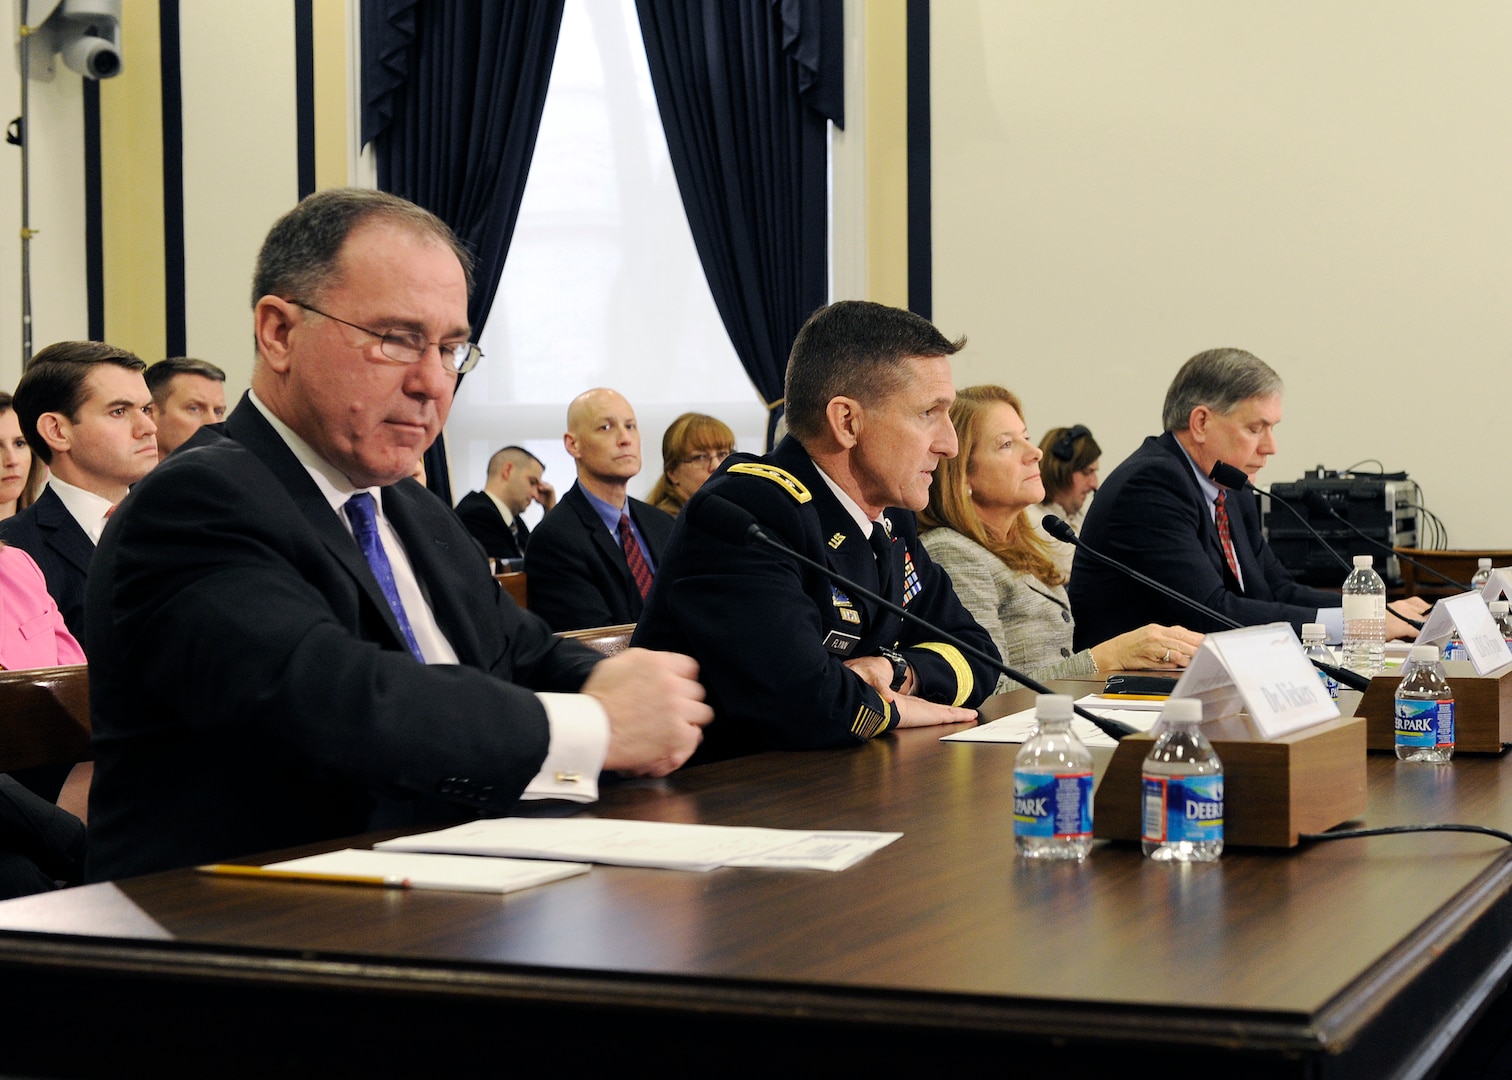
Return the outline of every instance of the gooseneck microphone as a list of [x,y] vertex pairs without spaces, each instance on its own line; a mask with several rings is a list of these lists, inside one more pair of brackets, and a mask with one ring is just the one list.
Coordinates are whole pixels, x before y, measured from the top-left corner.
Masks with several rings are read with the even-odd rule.
[[[1218,460],[1210,473],[1210,478],[1224,487],[1239,490],[1247,487],[1275,501],[1290,511],[1319,544],[1323,546],[1347,572],[1352,572],[1352,565],[1336,552],[1331,544],[1315,530],[1297,508],[1288,501],[1257,485],[1240,469]],[[1322,508],[1362,539],[1457,587],[1462,591],[1472,591],[1470,586],[1459,582],[1409,557],[1396,552],[1394,548],[1370,537],[1336,512],[1318,491],[1309,491],[1305,500],[1310,508]],[[1417,629],[1422,629],[1423,623],[1390,609],[1393,615]]]
[[[1054,691],[979,649],[808,557],[770,536],[752,513],[719,495],[709,494],[691,506],[690,524],[715,537],[738,546],[761,544],[827,577],[846,589],[923,628],[928,632],[1039,694],[1050,694]],[[1073,706],[1076,714],[1088,720],[1116,741],[1137,730],[1129,725],[1094,714],[1080,706]]]
[[1435,577],[1463,592],[1474,591],[1470,584],[1459,581],[1440,571],[1416,559],[1406,555],[1380,540],[1370,536],[1336,511],[1323,493],[1313,489],[1306,492],[1305,500],[1309,508],[1322,510],[1338,521],[1357,536],[1387,553],[1411,564],[1419,570]]
[[1241,491],[1247,487],[1266,496],[1287,509],[1328,554],[1338,562],[1347,574],[1353,570],[1352,564],[1344,559],[1311,525],[1305,516],[1288,501],[1253,483],[1250,477],[1240,469],[1220,460],[1215,463],[1209,475],[1212,480],[1223,487]]
[[[1108,556],[1087,545],[1068,524],[1055,515],[1046,515],[1041,523],[1047,533],[1058,540],[1072,545],[1092,558],[1149,587],[1159,593],[1231,629],[1243,629],[1243,624],[1171,587]],[[1362,692],[1369,687],[1369,678],[1351,670],[1308,657],[1310,663],[1342,684]]]

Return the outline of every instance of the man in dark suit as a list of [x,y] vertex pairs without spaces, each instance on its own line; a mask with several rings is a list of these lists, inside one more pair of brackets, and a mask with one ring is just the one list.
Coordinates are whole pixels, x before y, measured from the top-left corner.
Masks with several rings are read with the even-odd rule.
[[[1322,622],[1333,642],[1341,639],[1343,618],[1338,596],[1296,583],[1265,541],[1253,495],[1224,489],[1208,477],[1219,460],[1254,477],[1276,451],[1274,429],[1282,417],[1282,381],[1268,365],[1243,349],[1213,349],[1193,357],[1176,373],[1163,407],[1164,435],[1150,438],[1103,481],[1080,532],[1089,546],[1248,626],[1284,620],[1299,630],[1304,622]],[[1075,619],[1075,648],[1081,649],[1150,622],[1177,623],[1206,633],[1227,628],[1077,551],[1068,589]],[[1414,637],[1413,628],[1388,612],[1388,637]],[[1396,605],[1417,615],[1427,608],[1423,602],[1411,598]]]
[[222,429],[204,428],[132,493],[103,535],[88,590],[87,622],[99,645],[90,675],[95,759],[88,875],[99,880],[340,837],[380,827],[405,827],[509,811],[521,796],[592,799],[601,767],[658,776],[678,767],[695,748],[708,713],[689,658],[636,650],[608,660],[559,638],[503,595],[455,514],[409,476],[446,419],[457,379],[480,355],[468,338],[468,256],[447,227],[429,213],[386,193],[337,188],[313,195],[275,224],[260,254],[253,287],[257,360],[250,391]]
[[496,452],[488,462],[486,483],[483,490],[468,493],[457,505],[456,512],[468,530],[480,543],[489,557],[496,559],[522,559],[531,533],[522,516],[532,502],[538,502],[547,513],[556,505],[555,489],[543,479],[544,467],[540,460],[521,447],[509,446]]
[[633,409],[621,394],[601,387],[582,393],[570,403],[564,445],[577,464],[577,482],[535,529],[526,558],[530,608],[558,631],[637,622],[674,523],[671,515],[627,495],[627,484],[641,469],[640,432]]
[[143,377],[145,363],[128,351],[98,342],[59,342],[37,353],[21,378],[13,399],[23,434],[35,454],[50,467],[51,480],[34,504],[0,525],[0,539],[26,551],[37,562],[70,631],[88,651],[83,615],[85,586],[96,544],[109,516],[134,484],[157,464],[156,429],[150,414],[152,400]]
[[152,413],[156,426],[159,461],[184,443],[201,427],[224,421],[227,413],[224,370],[208,361],[187,357],[173,357],[155,362],[146,372],[146,382],[154,400]]
[[925,507],[934,468],[958,450],[948,411],[953,395],[949,357],[960,348],[916,314],[850,300],[817,311],[796,337],[787,371],[785,402],[790,436],[765,458],[734,454],[690,500],[679,518],[634,643],[683,650],[698,658],[716,716],[696,762],[768,749],[803,749],[855,745],[898,727],[969,721],[997,683],[997,671],[818,573],[760,545],[739,545],[702,528],[699,517],[712,498],[747,510],[773,537],[995,657],[998,649],[957,599],[948,578],[917,541],[914,511]]

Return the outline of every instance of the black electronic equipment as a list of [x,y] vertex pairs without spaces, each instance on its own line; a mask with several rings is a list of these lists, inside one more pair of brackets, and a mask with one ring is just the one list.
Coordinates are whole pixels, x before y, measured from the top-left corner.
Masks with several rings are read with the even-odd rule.
[[1316,586],[1339,586],[1343,580],[1337,555],[1347,561],[1355,554],[1374,554],[1376,568],[1389,586],[1402,583],[1397,556],[1373,549],[1338,518],[1387,547],[1417,547],[1418,519],[1414,486],[1405,473],[1357,475],[1341,475],[1320,466],[1297,481],[1272,484],[1271,491],[1300,512],[1334,552],[1324,549],[1291,512],[1262,499],[1266,536],[1276,557],[1301,582]]

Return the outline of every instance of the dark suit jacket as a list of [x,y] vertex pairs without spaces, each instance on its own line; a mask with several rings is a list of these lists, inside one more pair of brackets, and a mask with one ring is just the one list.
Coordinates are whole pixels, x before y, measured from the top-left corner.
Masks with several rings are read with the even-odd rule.
[[[467,494],[456,506],[456,513],[472,536],[479,541],[488,557],[498,559],[519,559],[523,557],[523,550],[490,497],[485,492],[475,491]],[[522,519],[517,518],[523,544],[528,546],[530,531]]]
[[366,830],[507,813],[544,759],[550,736],[544,709],[531,690],[575,692],[599,658],[588,648],[554,638],[541,620],[519,610],[492,579],[472,540],[448,507],[410,478],[383,490],[383,504],[460,665],[421,665],[408,653],[391,612],[358,546],[305,470],[260,413],[244,399],[220,431],[207,427],[136,486],[101,538],[87,595],[86,622],[98,645],[90,679],[95,771],[90,800],[89,877],[101,880],[360,833]]
[[[716,494],[750,511],[775,538],[830,569],[861,584],[995,657],[999,653],[991,638],[959,602],[949,580],[918,541],[914,513],[888,509],[892,530],[890,588],[880,589],[879,563],[868,537],[831,492],[801,444],[789,437],[765,459],[736,454],[692,497],[680,516],[632,644],[690,654],[700,662],[700,676],[715,714],[694,762],[769,749],[802,749],[856,745],[897,726],[897,709],[843,666],[846,659],[877,654],[880,646],[898,647],[917,674],[917,697],[976,708],[996,687],[997,672],[861,596],[850,596],[829,578],[763,546],[731,544],[695,527],[703,500]],[[796,482],[782,481],[772,466]]]
[[0,523],[0,540],[27,552],[43,571],[49,593],[55,600],[69,630],[87,651],[84,622],[85,586],[95,552],[95,545],[53,490],[47,487],[34,504],[13,517]]
[[[536,527],[527,551],[525,567],[531,611],[541,616],[556,631],[637,622],[644,604],[619,545],[576,482]],[[648,504],[632,498],[628,500],[631,516],[650,550],[653,563],[659,568],[675,519]]]
[[[1265,542],[1254,497],[1239,491],[1227,495],[1232,539],[1245,581],[1242,592],[1224,557],[1211,512],[1186,455],[1173,434],[1151,437],[1103,481],[1079,534],[1085,543],[1247,626],[1285,620],[1296,626],[1315,620],[1318,609],[1339,606],[1339,597],[1296,583]],[[1077,551],[1068,588],[1075,620],[1074,648],[1080,650],[1147,623],[1180,624],[1203,633],[1227,628]]]

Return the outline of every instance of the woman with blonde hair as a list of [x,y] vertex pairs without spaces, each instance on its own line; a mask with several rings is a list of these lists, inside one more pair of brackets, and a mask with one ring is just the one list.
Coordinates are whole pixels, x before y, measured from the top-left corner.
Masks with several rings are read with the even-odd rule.
[[960,390],[949,412],[961,447],[956,458],[942,460],[931,483],[929,505],[920,515],[921,539],[931,557],[946,570],[961,601],[993,638],[1006,663],[1039,680],[1135,669],[1177,669],[1187,665],[1203,638],[1180,626],[1147,625],[1073,654],[1071,646],[1074,628],[1063,575],[1055,566],[1046,541],[1031,524],[1025,511],[1045,498],[1038,465],[1043,453],[1027,436],[1019,398],[1002,387],[986,385]]
[[731,428],[716,418],[701,413],[689,412],[678,416],[667,429],[662,440],[663,472],[647,498],[648,503],[676,517],[687,501],[735,449],[735,438]]

